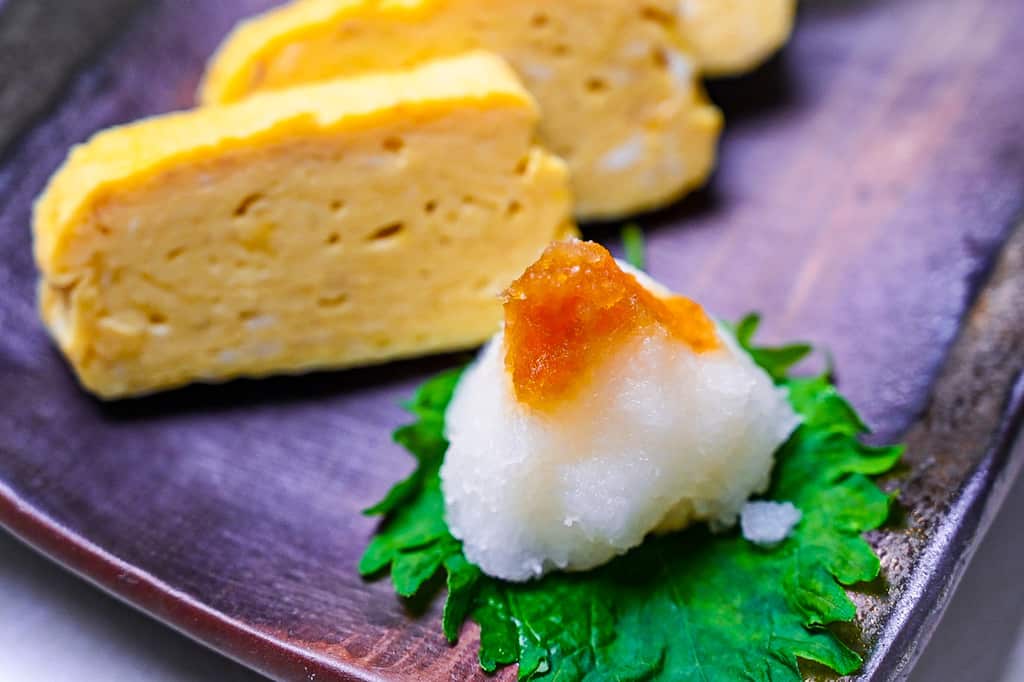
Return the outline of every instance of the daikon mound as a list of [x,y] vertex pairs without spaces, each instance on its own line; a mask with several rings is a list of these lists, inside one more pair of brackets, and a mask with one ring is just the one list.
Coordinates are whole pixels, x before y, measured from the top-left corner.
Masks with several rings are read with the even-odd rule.
[[[721,342],[714,350],[698,352],[657,326],[627,339],[588,373],[584,384],[553,409],[537,409],[518,400],[506,359],[506,333],[499,333],[464,374],[446,414],[446,429],[450,445],[441,471],[447,522],[453,535],[462,541],[467,558],[490,575],[512,581],[524,581],[554,570],[580,571],[598,566],[640,544],[648,533],[676,530],[696,521],[708,522],[714,530],[732,526],[749,496],[764,491],[769,483],[775,452],[800,422],[785,395],[724,330],[715,327]],[[637,279],[660,297],[664,290],[645,278]]]

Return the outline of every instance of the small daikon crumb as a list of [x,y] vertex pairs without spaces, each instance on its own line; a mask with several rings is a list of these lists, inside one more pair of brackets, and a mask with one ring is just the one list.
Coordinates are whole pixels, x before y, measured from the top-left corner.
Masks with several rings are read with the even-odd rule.
[[741,513],[741,525],[743,537],[755,544],[762,546],[771,546],[779,543],[786,539],[802,517],[802,512],[790,502],[752,501],[745,504]]

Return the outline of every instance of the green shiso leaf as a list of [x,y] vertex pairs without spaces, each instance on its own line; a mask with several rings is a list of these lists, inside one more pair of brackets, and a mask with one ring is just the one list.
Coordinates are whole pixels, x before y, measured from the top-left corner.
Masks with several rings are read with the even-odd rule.
[[754,346],[751,341],[760,323],[760,316],[754,312],[744,317],[741,321],[734,325],[726,325],[732,328],[740,345],[750,354],[757,364],[763,368],[776,382],[783,382],[787,377],[790,370],[803,359],[813,351],[812,347],[805,343],[799,343],[778,347],[768,347]]
[[442,567],[446,573],[448,594],[441,623],[446,638],[454,643],[465,620],[470,617],[480,625],[479,665],[488,673],[518,662],[520,679],[583,680],[760,680],[776,682],[802,680],[797,659],[813,660],[843,675],[858,670],[862,659],[824,626],[854,619],[856,608],[842,587],[876,579],[880,569],[879,559],[861,535],[886,521],[891,500],[869,477],[891,470],[902,454],[902,446],[871,447],[859,442],[868,429],[826,375],[812,378],[788,378],[787,371],[811,350],[804,344],[769,349],[752,344],[759,320],[752,314],[731,327],[741,345],[788,392],[794,408],[804,423],[780,449],[768,499],[793,502],[803,513],[803,519],[786,541],[770,550],[752,545],[733,532],[714,535],[701,526],[648,540],[640,547],[598,569],[584,573],[553,573],[538,581],[517,585],[490,578],[468,562],[444,523],[439,471],[447,445],[444,439],[444,412],[462,372],[455,369],[427,382],[407,406],[418,421],[395,432],[395,440],[409,450],[419,463],[417,470],[366,513],[386,515],[384,524],[367,549],[358,569],[367,576],[389,568],[397,593],[413,597]]
[[447,445],[443,435],[444,427],[444,412],[462,375],[463,367],[443,373],[425,382],[418,390],[414,398],[403,406],[418,418],[418,422],[397,429],[393,435],[395,442],[404,447],[418,460],[419,466],[408,478],[394,486],[380,502],[364,511],[365,516],[388,515],[412,497],[419,495],[426,485],[432,471],[435,477]]
[[646,248],[644,234],[640,226],[635,223],[629,223],[622,228],[621,237],[626,260],[631,265],[635,268],[642,271],[646,270]]

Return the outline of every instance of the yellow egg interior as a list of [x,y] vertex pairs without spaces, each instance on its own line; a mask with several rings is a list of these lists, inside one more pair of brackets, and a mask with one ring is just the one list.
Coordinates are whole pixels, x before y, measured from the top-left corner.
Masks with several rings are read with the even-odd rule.
[[492,55],[476,54],[433,63],[412,71],[316,85],[284,94],[265,94],[236,105],[162,116],[106,131],[74,150],[37,204],[35,220],[36,256],[41,272],[41,314],[86,387],[105,398],[139,394],[189,383],[377,362],[399,357],[473,346],[493,335],[502,316],[498,293],[555,239],[572,233],[570,195],[565,164],[534,144],[537,107],[505,63]]
[[540,126],[541,141],[569,164],[578,217],[589,219],[613,218],[666,205],[704,182],[712,170],[722,122],[720,112],[707,101],[700,84],[698,69],[677,22],[678,0],[648,0],[639,3],[614,0],[299,0],[240,24],[212,60],[200,94],[203,104],[233,102],[263,90],[275,90],[320,80],[404,67],[477,47],[495,51],[508,60],[539,103],[543,115]]
[[702,71],[711,76],[736,75],[757,67],[786,43],[792,31],[796,9],[796,0],[679,0],[679,13],[682,33],[693,50]]

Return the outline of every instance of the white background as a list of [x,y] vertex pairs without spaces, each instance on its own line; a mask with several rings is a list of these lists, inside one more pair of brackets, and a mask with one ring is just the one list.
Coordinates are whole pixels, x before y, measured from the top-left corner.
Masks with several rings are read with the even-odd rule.
[[[0,682],[77,682],[96,680],[106,682],[134,682],[192,680],[203,682],[249,682],[263,679],[146,618],[51,564],[0,531]],[[1024,544],[1019,524],[1024,518],[1024,479],[1020,479],[975,558],[940,627],[913,677],[911,682],[1024,682]]]

